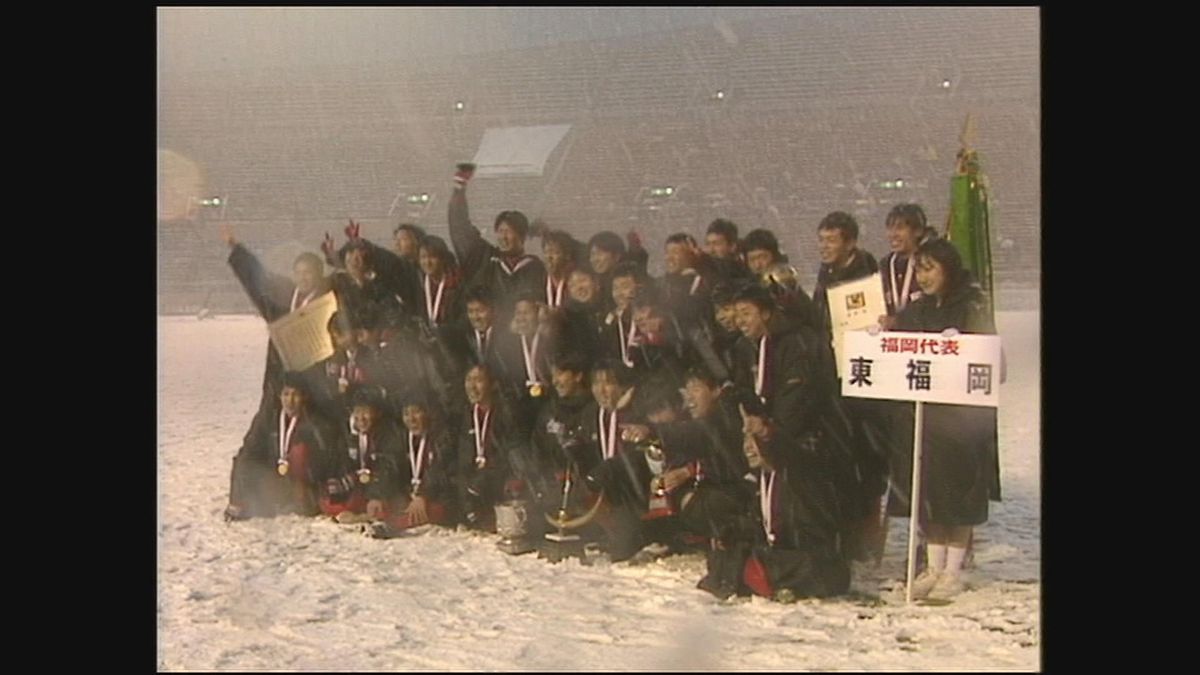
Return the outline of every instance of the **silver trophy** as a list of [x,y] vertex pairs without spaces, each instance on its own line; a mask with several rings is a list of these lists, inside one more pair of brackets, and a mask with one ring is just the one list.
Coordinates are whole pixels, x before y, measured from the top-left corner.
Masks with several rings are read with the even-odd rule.
[[515,499],[495,504],[496,529],[501,538],[497,543],[497,548],[514,556],[532,551],[537,548],[529,534],[528,511],[528,501]]

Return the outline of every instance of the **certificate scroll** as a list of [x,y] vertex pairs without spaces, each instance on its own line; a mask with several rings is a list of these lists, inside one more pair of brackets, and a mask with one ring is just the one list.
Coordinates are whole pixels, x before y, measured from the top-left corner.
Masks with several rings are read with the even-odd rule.
[[878,317],[887,313],[883,292],[882,279],[879,272],[864,278],[831,286],[827,290],[833,340],[839,378],[843,378],[844,332],[848,330],[857,330],[870,327],[878,322]]
[[335,349],[327,328],[328,321],[338,308],[335,294],[331,291],[269,324],[269,334],[286,370],[295,371],[303,370],[333,355]]

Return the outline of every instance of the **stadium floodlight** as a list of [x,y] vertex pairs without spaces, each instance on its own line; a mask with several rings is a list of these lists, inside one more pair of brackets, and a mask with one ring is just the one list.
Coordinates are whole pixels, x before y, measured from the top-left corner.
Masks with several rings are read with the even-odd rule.
[[659,186],[649,188],[649,194],[653,197],[670,197],[675,193],[675,189],[671,186]]
[[895,182],[895,187],[898,188],[903,188],[904,186],[904,181],[902,178],[898,178]]
[[199,200],[199,204],[204,207],[220,207],[222,204],[222,200],[218,195],[213,197]]
[[462,101],[460,100],[455,102],[454,107],[456,111],[460,111],[464,110],[466,104]]
[[942,89],[949,89],[951,85],[951,81],[948,79],[944,79],[941,84]]
[[430,202],[430,197],[429,193],[415,193],[407,196],[406,199],[407,203],[412,204],[424,204]]
[[723,90],[717,90],[715,94],[715,98],[718,100],[723,100],[725,96],[725,94]]

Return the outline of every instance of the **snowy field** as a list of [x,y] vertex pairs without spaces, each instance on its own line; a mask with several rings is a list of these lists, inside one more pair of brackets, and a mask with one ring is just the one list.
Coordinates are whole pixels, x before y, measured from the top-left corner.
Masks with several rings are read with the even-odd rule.
[[[999,416],[1004,503],[992,504],[991,521],[977,531],[975,587],[944,607],[914,607],[848,598],[780,605],[758,598],[726,605],[693,587],[704,571],[700,555],[673,556],[644,566],[548,564],[532,554],[513,558],[495,550],[494,538],[435,529],[421,535],[386,541],[372,540],[330,521],[296,517],[225,524],[220,518],[227,499],[230,464],[259,400],[267,331],[257,316],[224,316],[202,322],[190,317],[159,318],[158,661],[162,670],[839,670],[1032,670],[1040,667],[1040,353],[1038,312],[1001,312],[997,319],[1010,364]],[[903,578],[907,520],[893,520],[882,568],[857,568],[853,589],[871,595]]]

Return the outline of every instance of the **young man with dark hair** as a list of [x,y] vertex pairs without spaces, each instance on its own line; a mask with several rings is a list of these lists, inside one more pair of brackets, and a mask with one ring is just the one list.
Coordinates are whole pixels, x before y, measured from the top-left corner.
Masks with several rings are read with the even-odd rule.
[[713,543],[708,552],[709,574],[698,582],[698,587],[723,598],[737,591],[721,584],[722,572],[717,543],[737,526],[737,520],[747,511],[752,491],[744,478],[749,468],[742,452],[742,418],[739,410],[743,403],[759,403],[753,394],[731,387],[723,387],[712,374],[700,367],[687,372],[684,398],[691,420],[653,423],[649,425],[628,427],[628,436],[635,441],[654,439],[663,448],[664,469],[653,487],[655,491],[667,497],[679,517],[679,523],[687,532],[707,538]]
[[[319,256],[309,251],[301,254],[294,260],[291,279],[270,273],[254,255],[236,239],[230,226],[224,223],[221,227],[221,238],[230,249],[228,262],[238,280],[256,309],[266,322],[270,323],[302,307],[331,289],[330,281],[324,274],[324,266]],[[263,390],[259,405],[259,411],[276,403],[281,389],[279,383],[284,370],[281,358],[272,343],[268,342],[263,379]]]
[[259,409],[233,462],[229,502],[225,514],[226,520],[240,520],[252,517],[269,517],[281,513],[317,514],[319,492],[342,450],[338,435],[330,422],[310,409],[305,381],[298,373],[288,372],[283,374],[278,398],[270,405]]
[[718,569],[722,577],[713,581],[724,591],[750,592],[782,602],[791,602],[803,597],[828,597],[846,593],[850,584],[849,566],[837,546],[841,520],[834,481],[827,470],[828,463],[816,439],[812,435],[791,436],[768,422],[766,418],[747,411],[743,426],[748,432],[743,445],[748,465],[757,475],[757,499],[751,499],[750,519],[741,519],[721,537]]
[[612,271],[612,294],[613,308],[607,315],[601,328],[600,351],[602,356],[610,358],[619,358],[630,368],[633,364],[631,349],[635,343],[637,332],[633,319],[633,303],[639,288],[644,286],[644,276],[635,264],[623,263]]
[[903,203],[891,208],[885,221],[891,251],[880,260],[887,315],[879,318],[884,330],[891,329],[895,322],[895,316],[912,302],[921,297],[921,290],[915,280],[915,253],[921,245],[937,236],[935,231],[928,226],[924,211],[919,204]]
[[322,513],[334,517],[339,523],[352,523],[384,520],[388,515],[390,502],[398,496],[400,485],[400,439],[394,424],[387,416],[383,393],[374,387],[360,385],[351,390],[351,414],[346,444],[347,454],[340,463],[337,474],[326,481],[326,494],[322,496],[320,504]]
[[646,487],[650,476],[644,453],[637,452],[635,445],[623,443],[621,436],[621,425],[642,422],[631,409],[635,392],[633,371],[618,359],[605,359],[594,365],[590,377],[593,400],[581,412],[581,442],[566,449],[593,494],[603,491],[606,504],[597,520],[607,535],[609,557],[615,562],[630,558],[644,546],[644,536],[640,516],[646,509],[648,502]]
[[706,231],[705,248],[712,263],[714,280],[712,284],[714,288],[720,282],[734,282],[744,279],[750,279],[752,276],[742,257],[738,237],[739,227],[730,220],[718,218],[711,222]]
[[813,300],[821,323],[830,339],[832,339],[827,290],[830,286],[864,278],[879,271],[878,263],[870,253],[857,247],[859,228],[855,218],[846,212],[836,211],[830,213],[821,220],[817,229],[820,264]]
[[323,413],[336,420],[345,419],[350,413],[353,402],[351,398],[352,391],[364,385],[386,386],[387,373],[377,348],[372,346],[366,338],[371,328],[363,319],[373,319],[368,313],[339,310],[330,317],[327,326],[335,348],[335,353],[324,361],[323,368],[325,377],[322,386],[323,392],[315,398]]
[[414,263],[418,262],[419,247],[424,243],[427,235],[423,228],[411,223],[399,223],[393,231],[392,251],[397,255]]
[[449,201],[448,215],[451,240],[468,285],[484,288],[503,311],[507,311],[512,300],[522,292],[543,292],[546,280],[545,265],[535,256],[524,253],[525,242],[529,232],[529,220],[522,212],[513,210],[500,212],[493,222],[498,244],[489,244],[470,220],[465,188],[476,170],[473,164],[460,164],[454,178],[454,187]]
[[638,290],[634,299],[632,316],[635,333],[626,352],[640,380],[653,376],[667,379],[676,387],[681,386],[683,373],[693,356],[681,327],[654,287],[648,285]]
[[456,472],[458,477],[459,507],[465,524],[470,528],[490,530],[495,526],[494,507],[496,503],[521,490],[521,486],[513,481],[512,455],[522,451],[517,446],[528,442],[528,429],[520,427],[496,386],[495,378],[487,365],[475,365],[468,370],[464,379],[467,407],[463,415],[457,439],[457,453]]
[[377,538],[390,538],[408,529],[428,524],[448,525],[454,523],[456,502],[458,497],[455,482],[456,454],[453,440],[437,412],[437,408],[421,390],[414,388],[403,396],[402,411],[403,428],[400,433],[400,457],[398,462],[396,494],[389,503],[386,517],[372,525],[367,534]]
[[533,293],[524,293],[515,300],[512,317],[507,330],[501,333],[496,339],[497,375],[506,399],[513,405],[513,411],[523,426],[531,426],[539,409],[551,396],[551,364],[556,350],[557,338],[539,318],[542,307],[539,296]]
[[552,368],[553,397],[539,411],[532,429],[531,444],[532,457],[529,463],[531,475],[522,476],[546,511],[553,512],[560,504],[562,484],[569,460],[563,445],[571,437],[579,438],[582,411],[592,400],[587,378],[589,359],[583,354],[572,352],[557,358]]
[[[853,521],[845,544],[849,557],[864,560],[882,555],[885,515],[882,511],[880,500],[887,486],[888,424],[881,416],[888,406],[885,402],[862,399],[842,399],[839,387],[834,395],[833,405],[852,427],[848,442],[852,444],[858,478],[857,497],[845,494],[847,517]],[[845,212],[835,211],[824,217],[818,226],[818,247],[821,261],[814,298],[825,339],[832,343],[833,337],[827,289],[831,286],[867,277],[880,270],[872,254],[857,247],[859,227],[854,217]]]
[[668,237],[664,246],[665,250],[664,260],[665,272],[659,283],[665,302],[672,308],[672,312],[684,327],[688,328],[706,320],[710,312],[709,297],[713,281],[713,261],[701,252],[694,239],[685,233],[676,233]]
[[750,232],[741,244],[749,270],[762,286],[768,289],[776,301],[780,310],[797,321],[806,325],[817,325],[816,309],[811,299],[800,285],[796,269],[788,263],[788,259],[782,252],[774,233],[765,229],[757,229]]
[[543,259],[547,270],[547,276],[544,300],[546,306],[551,309],[561,308],[568,299],[567,289],[569,278],[573,270],[581,265],[581,256],[586,254],[586,245],[576,240],[567,232],[560,230],[550,230],[542,236]]

